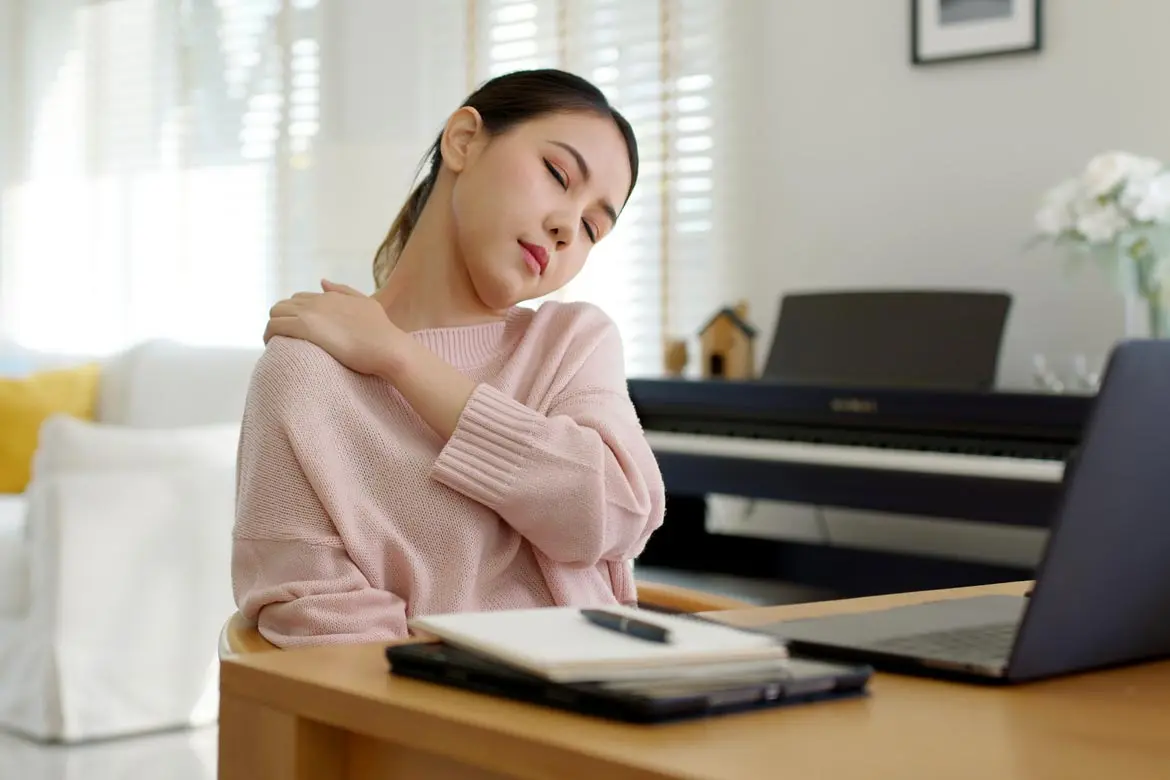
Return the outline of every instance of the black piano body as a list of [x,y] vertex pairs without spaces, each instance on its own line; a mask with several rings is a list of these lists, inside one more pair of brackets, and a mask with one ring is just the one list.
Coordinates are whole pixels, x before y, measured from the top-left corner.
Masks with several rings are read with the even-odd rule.
[[1064,464],[1077,445],[1094,397],[1016,392],[972,392],[884,388],[840,388],[759,382],[665,380],[630,380],[632,400],[661,465],[669,492],[694,495],[720,493],[862,509],[1046,527],[1059,491]]
[[[1074,455],[1094,399],[1091,395],[900,388],[833,387],[757,381],[703,381],[683,379],[631,379],[630,394],[662,470],[668,493],[668,525],[646,550],[652,560],[686,534],[686,548],[700,543],[693,509],[707,494],[728,494],[833,507],[1046,528],[1059,498],[1065,462]],[[940,587],[1021,575],[1020,571],[988,571],[968,577],[902,582],[897,586]],[[712,554],[719,545],[741,545],[732,558],[758,557],[763,541],[731,540],[704,536],[701,544]],[[733,573],[743,565],[716,561],[713,570]],[[890,588],[861,589],[852,592],[889,592]]]

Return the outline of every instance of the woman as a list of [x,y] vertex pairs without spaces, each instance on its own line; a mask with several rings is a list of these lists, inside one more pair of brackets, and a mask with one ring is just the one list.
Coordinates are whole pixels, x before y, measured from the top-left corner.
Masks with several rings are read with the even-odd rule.
[[269,640],[281,646],[387,640],[407,635],[407,617],[420,614],[562,605],[634,604],[637,595],[628,564],[663,520],[665,488],[626,390],[621,342],[614,322],[592,305],[547,303],[534,312],[516,304],[555,292],[578,275],[593,245],[610,233],[637,179],[638,155],[632,128],[593,85],[564,71],[517,72],[487,82],[451,115],[430,153],[427,175],[398,214],[373,263],[377,291],[371,296],[325,281],[322,293],[299,293],[273,307],[242,423],[232,581],[238,606]]

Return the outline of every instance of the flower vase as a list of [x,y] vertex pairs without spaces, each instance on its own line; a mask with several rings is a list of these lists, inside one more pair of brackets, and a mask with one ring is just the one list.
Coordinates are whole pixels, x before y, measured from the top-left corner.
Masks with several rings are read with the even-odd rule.
[[1125,302],[1125,338],[1170,338],[1167,307],[1170,303],[1170,167],[1158,159],[1112,150],[1093,157],[1082,171],[1048,190],[1034,218],[1039,240],[1072,251],[1073,258],[1090,258],[1102,267]]
[[1160,339],[1170,337],[1170,322],[1164,294],[1158,276],[1159,258],[1149,253],[1136,254],[1127,253],[1121,259],[1121,265],[1126,271],[1124,276],[1125,318],[1125,337],[1130,338],[1145,338]]
[[1126,337],[1132,339],[1152,338],[1160,339],[1170,337],[1170,324],[1167,320],[1167,310],[1159,297],[1146,297],[1134,291],[1126,294],[1125,303]]

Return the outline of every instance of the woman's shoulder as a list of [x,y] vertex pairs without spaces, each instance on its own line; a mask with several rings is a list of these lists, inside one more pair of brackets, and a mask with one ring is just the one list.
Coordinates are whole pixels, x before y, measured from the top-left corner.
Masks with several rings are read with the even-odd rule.
[[532,315],[526,336],[534,354],[539,354],[541,363],[557,363],[559,372],[575,375],[585,366],[606,366],[605,374],[619,375],[624,368],[624,349],[620,332],[616,322],[599,306],[583,301],[565,302],[548,301],[541,304]]
[[258,359],[251,380],[254,393],[263,396],[279,398],[310,398],[333,392],[342,387],[352,373],[323,349],[306,340],[280,336],[271,339]]
[[544,301],[532,313],[530,327],[553,333],[567,335],[574,339],[594,339],[599,336],[617,334],[618,330],[616,323],[602,308],[593,303],[582,301],[561,302],[557,301]]

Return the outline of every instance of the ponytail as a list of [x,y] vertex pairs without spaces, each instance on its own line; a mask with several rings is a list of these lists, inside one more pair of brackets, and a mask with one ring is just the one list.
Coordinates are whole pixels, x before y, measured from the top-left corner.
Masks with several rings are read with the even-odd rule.
[[392,223],[386,236],[376,251],[373,263],[373,275],[376,289],[380,289],[386,282],[414,229],[438,177],[441,160],[438,140],[431,150],[430,168],[427,177],[414,188]]

